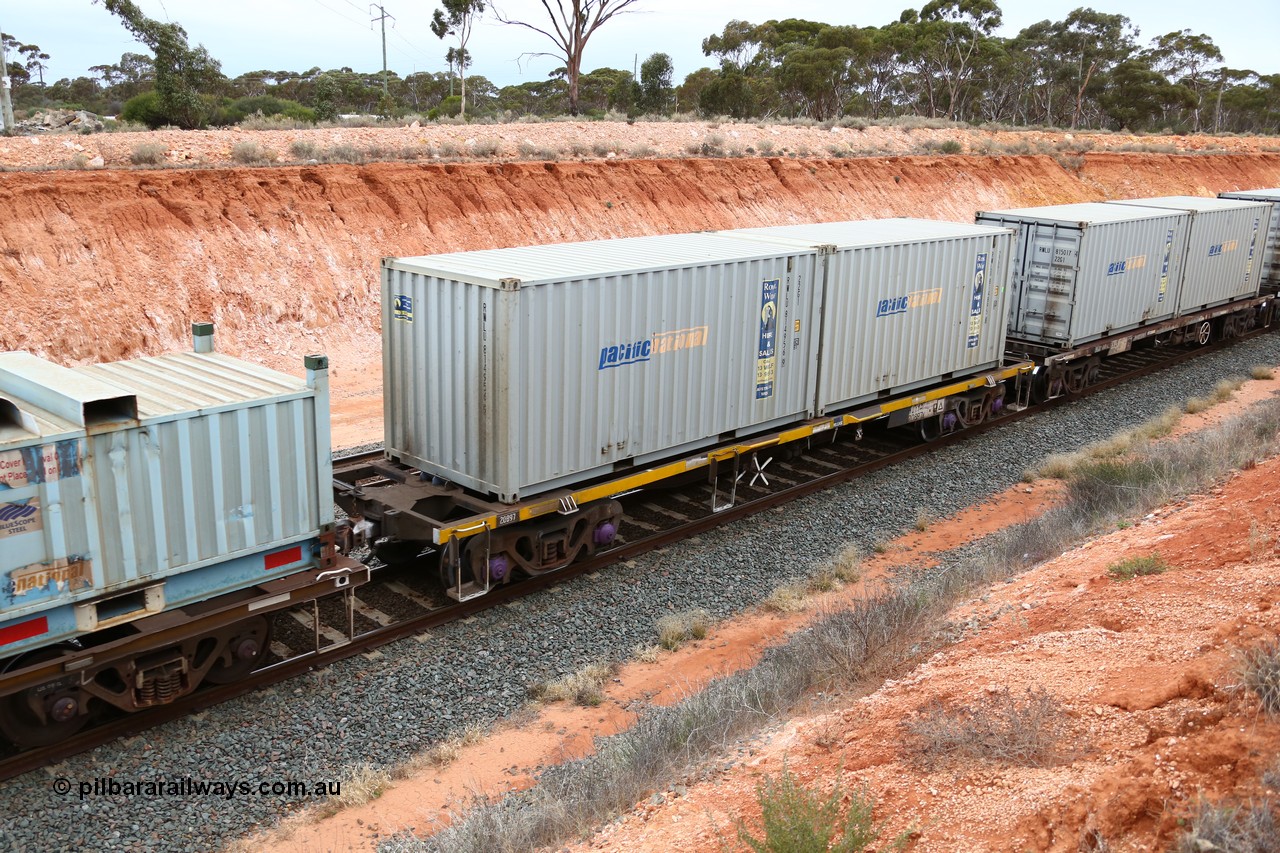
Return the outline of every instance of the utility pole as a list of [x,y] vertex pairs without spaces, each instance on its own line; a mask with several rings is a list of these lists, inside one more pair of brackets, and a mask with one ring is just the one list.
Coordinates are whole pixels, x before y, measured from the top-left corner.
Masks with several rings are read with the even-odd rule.
[[15,125],[10,94],[11,81],[8,71],[7,52],[4,46],[2,37],[0,37],[0,108],[2,108],[3,126],[3,134],[8,135],[14,133]]
[[384,96],[389,95],[386,45],[386,26],[385,21],[389,18],[394,22],[394,17],[385,12],[385,8],[379,4],[370,4],[370,14],[372,15],[374,9],[378,10],[381,16],[374,18],[371,22],[371,28],[373,23],[381,22],[382,48],[383,70],[383,82]]

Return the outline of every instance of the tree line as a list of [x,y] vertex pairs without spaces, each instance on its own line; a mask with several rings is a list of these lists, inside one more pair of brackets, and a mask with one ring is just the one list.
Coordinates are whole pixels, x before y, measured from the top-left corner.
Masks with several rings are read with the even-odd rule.
[[910,115],[973,123],[1142,131],[1280,133],[1280,75],[1230,67],[1210,37],[1183,28],[1144,41],[1128,17],[1081,7],[1059,21],[1043,20],[1010,37],[996,36],[1002,14],[995,0],[934,0],[882,26],[839,26],[799,19],[772,20],[759,24],[735,20],[702,41],[703,54],[713,61],[676,84],[670,55],[651,53],[636,73],[608,67],[582,72],[582,54],[591,35],[638,0],[548,0],[549,22],[508,20],[552,41],[548,52],[565,63],[544,80],[499,87],[480,75],[465,74],[473,59],[468,42],[474,21],[487,11],[484,0],[440,0],[431,31],[452,43],[445,55],[448,70],[407,75],[314,67],[305,71],[261,70],[228,78],[203,46],[191,47],[181,25],[150,20],[130,0],[96,0],[111,10],[151,53],[124,53],[118,63],[94,66],[90,76],[47,82],[48,53],[4,33],[16,108],[76,107],[157,126],[197,127],[232,124],[254,115],[281,115],[299,121],[324,121],[345,114],[493,117],[618,113],[663,116],[676,112],[747,119],[807,118],[822,122],[855,115],[873,120]]

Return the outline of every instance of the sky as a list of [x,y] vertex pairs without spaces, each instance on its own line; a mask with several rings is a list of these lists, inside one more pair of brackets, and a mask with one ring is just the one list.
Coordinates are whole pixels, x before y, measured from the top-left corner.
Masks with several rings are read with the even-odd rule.
[[[134,0],[149,17],[181,23],[192,45],[203,43],[229,77],[260,70],[305,71],[313,67],[376,71],[382,68],[381,30],[371,24],[373,7],[361,0]],[[632,70],[654,51],[671,54],[677,84],[690,72],[716,63],[701,53],[701,41],[735,18],[755,23],[790,16],[838,25],[880,26],[895,20],[904,8],[920,8],[925,2],[870,0],[763,2],[759,0],[641,0],[604,26],[588,41],[583,70],[605,66]],[[1221,4],[1192,0],[1002,0],[1002,35],[1010,37],[1026,26],[1044,19],[1060,20],[1080,5],[1129,17],[1140,30],[1139,44],[1147,47],[1154,36],[1185,28],[1208,35],[1223,53],[1227,66],[1280,74],[1280,4],[1273,0],[1230,0]],[[50,55],[46,81],[88,75],[90,66],[116,63],[125,52],[148,53],[102,5],[88,0],[1,0],[0,28],[25,43],[34,43]],[[481,74],[500,86],[544,79],[561,62],[526,55],[553,48],[550,40],[524,28],[500,25],[488,16],[476,26],[468,48],[474,59],[470,74]],[[389,18],[386,39],[388,68],[401,75],[447,70],[443,58],[453,39],[438,40],[428,27],[437,0],[381,0]],[[498,6],[509,17],[549,24],[539,0],[498,0]]]

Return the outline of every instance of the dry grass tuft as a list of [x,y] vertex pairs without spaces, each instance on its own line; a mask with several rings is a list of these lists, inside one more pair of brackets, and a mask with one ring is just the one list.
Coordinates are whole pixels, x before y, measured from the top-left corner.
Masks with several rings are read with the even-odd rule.
[[680,613],[663,616],[657,622],[659,645],[663,648],[674,652],[688,640],[703,639],[708,635],[711,623],[711,617],[705,610],[695,609]]
[[768,610],[779,613],[793,613],[803,611],[807,606],[806,598],[807,592],[806,586],[793,582],[778,586],[763,602],[763,606]]
[[844,547],[835,558],[830,569],[837,579],[846,584],[856,583],[862,578],[862,555],[859,548],[852,543]]
[[591,707],[599,705],[605,700],[603,686],[606,680],[616,674],[618,668],[616,664],[604,663],[592,663],[577,671],[551,682],[536,685],[530,691],[534,699],[545,702],[571,701],[579,705]]
[[1271,366],[1263,365],[1256,365],[1251,369],[1250,374],[1251,378],[1255,380],[1269,380],[1274,378],[1274,370]]
[[392,777],[387,769],[365,763],[352,768],[349,777],[340,783],[341,791],[338,795],[330,797],[314,809],[316,819],[328,817],[344,809],[363,805],[379,797],[391,783]]

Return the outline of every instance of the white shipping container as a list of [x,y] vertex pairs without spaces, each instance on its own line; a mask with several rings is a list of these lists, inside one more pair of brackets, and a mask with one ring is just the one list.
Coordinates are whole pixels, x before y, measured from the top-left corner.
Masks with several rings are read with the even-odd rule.
[[510,502],[537,491],[558,488],[811,415],[816,367],[810,327],[815,315],[817,252],[705,234],[686,234],[388,259],[383,262],[383,313],[386,452],[403,463]]
[[[327,386],[311,387],[303,380],[215,353],[187,353],[67,369],[22,352],[0,353],[0,571],[8,580],[10,593],[0,610],[0,621],[151,583],[244,556],[272,551],[313,537],[334,518],[331,497],[319,491],[330,483]],[[287,569],[261,564],[249,580],[209,575],[201,596],[257,583]]]
[[1280,292],[1280,188],[1273,188],[1219,193],[1219,198],[1264,202],[1273,205],[1265,230],[1266,236],[1261,254],[1260,269],[1261,288],[1270,292]]
[[1176,312],[1178,287],[1189,226],[1189,213],[1101,203],[1081,203],[1053,206],[978,212],[978,223],[1017,228],[1011,265],[1008,340],[1025,342],[1053,349],[1066,349],[1172,317]]
[[1258,294],[1260,278],[1260,257],[1271,207],[1266,203],[1187,196],[1163,197],[1113,201],[1108,204],[1186,212],[1190,219],[1185,255],[1178,293],[1178,314],[1185,314]]
[[865,402],[887,393],[899,393],[998,366],[1003,360],[1012,233],[1011,229],[916,219],[890,219],[757,228],[725,233],[820,248],[823,271],[821,362],[817,406],[819,413]]

